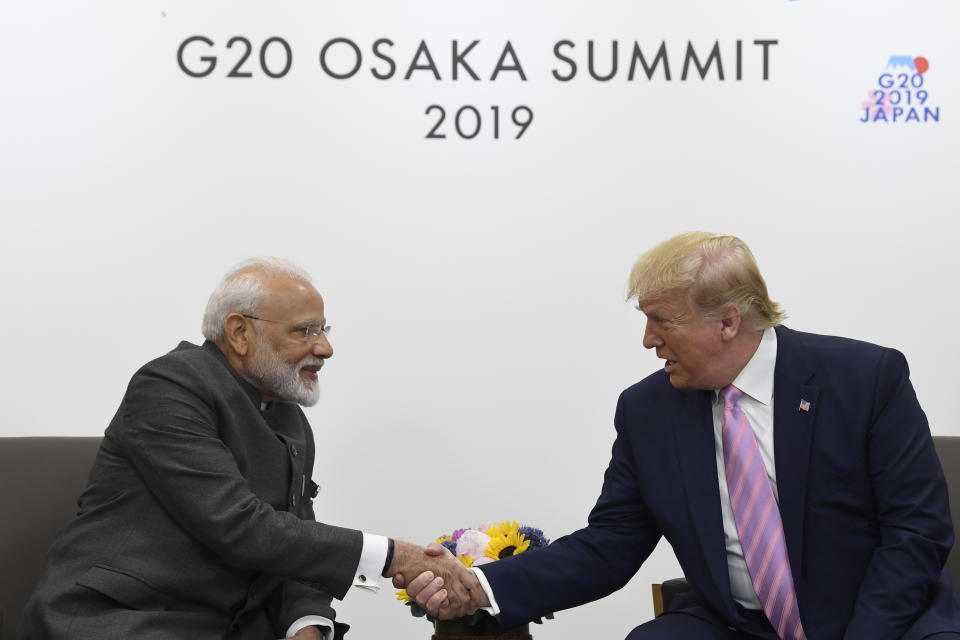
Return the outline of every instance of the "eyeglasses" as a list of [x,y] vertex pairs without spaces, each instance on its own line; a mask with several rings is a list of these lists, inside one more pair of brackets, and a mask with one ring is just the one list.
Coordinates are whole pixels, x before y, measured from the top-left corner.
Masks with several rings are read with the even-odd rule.
[[291,326],[293,327],[293,331],[302,336],[303,340],[309,342],[316,341],[322,334],[325,338],[330,335],[331,325],[322,325],[318,323],[312,323],[303,325],[293,322],[285,322],[267,319],[248,314],[241,314],[246,318],[277,324]]

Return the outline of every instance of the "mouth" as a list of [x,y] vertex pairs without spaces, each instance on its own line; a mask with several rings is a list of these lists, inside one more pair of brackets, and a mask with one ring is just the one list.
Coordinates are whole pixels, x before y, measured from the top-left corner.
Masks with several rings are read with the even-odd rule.
[[673,372],[677,365],[677,361],[669,359],[665,359],[665,363],[664,370],[669,374]]
[[323,366],[323,362],[321,361],[316,364],[312,364],[301,367],[300,371],[304,374],[310,379],[315,380],[318,378],[318,373]]

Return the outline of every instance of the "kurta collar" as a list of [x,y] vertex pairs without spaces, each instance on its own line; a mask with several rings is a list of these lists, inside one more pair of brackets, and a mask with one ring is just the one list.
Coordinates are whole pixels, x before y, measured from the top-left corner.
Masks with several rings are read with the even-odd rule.
[[[213,355],[230,373],[238,383],[250,400],[260,413],[264,412],[262,396],[259,390],[257,389],[239,374],[230,363],[217,344],[209,340],[205,340],[201,347],[207,352]],[[274,403],[266,403],[266,408],[268,408]]]

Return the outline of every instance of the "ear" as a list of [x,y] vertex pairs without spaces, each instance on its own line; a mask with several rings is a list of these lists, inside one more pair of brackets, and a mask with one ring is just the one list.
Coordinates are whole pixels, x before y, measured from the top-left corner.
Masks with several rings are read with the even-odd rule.
[[739,333],[742,327],[743,319],[738,308],[734,305],[729,305],[721,319],[721,340],[727,342],[732,341]]
[[225,320],[225,332],[223,342],[238,356],[246,356],[249,350],[250,342],[252,340],[251,325],[243,315],[238,313],[231,313]]

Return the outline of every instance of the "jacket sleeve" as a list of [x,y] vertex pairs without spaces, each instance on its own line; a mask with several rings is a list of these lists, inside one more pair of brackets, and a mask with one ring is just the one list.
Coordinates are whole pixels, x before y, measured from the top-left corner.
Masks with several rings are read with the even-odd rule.
[[251,491],[231,451],[221,439],[218,427],[220,418],[212,403],[203,399],[204,385],[189,386],[182,379],[148,367],[134,376],[120,411],[120,425],[115,435],[124,453],[131,461],[151,492],[172,518],[202,544],[233,566],[303,581],[341,599],[350,587],[362,547],[362,534],[358,531],[302,519],[297,514],[275,509]]
[[658,543],[661,533],[645,506],[637,484],[621,396],[615,419],[617,435],[599,499],[588,517],[588,526],[555,541],[545,549],[510,557],[481,567],[500,608],[500,627],[505,630],[552,612],[572,607],[601,598],[624,586],[636,572]]
[[874,398],[872,420],[867,439],[867,456],[879,528],[879,543],[868,566],[857,596],[853,614],[844,635],[847,640],[892,640],[900,638],[929,604],[935,591],[940,574],[953,540],[945,481],[924,414],[916,398],[905,359],[899,352],[890,350],[880,360]]
[[335,615],[330,594],[324,591],[294,580],[285,580],[278,589],[279,601],[278,611],[274,623],[274,629],[277,638],[284,638],[291,625],[299,619],[309,616],[321,616],[334,622]]

